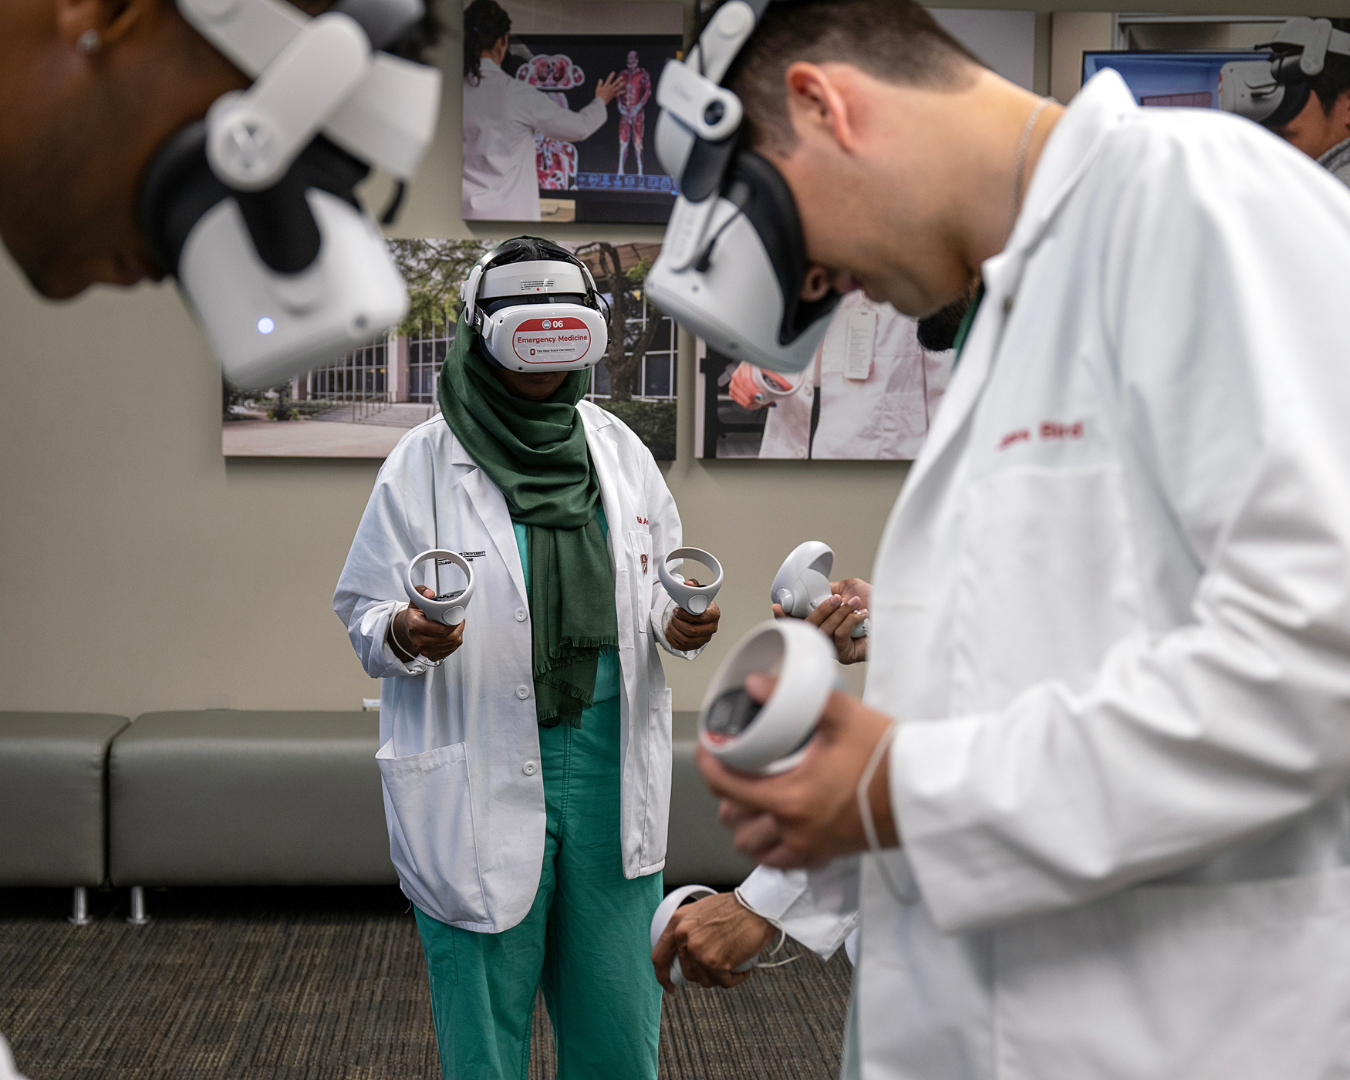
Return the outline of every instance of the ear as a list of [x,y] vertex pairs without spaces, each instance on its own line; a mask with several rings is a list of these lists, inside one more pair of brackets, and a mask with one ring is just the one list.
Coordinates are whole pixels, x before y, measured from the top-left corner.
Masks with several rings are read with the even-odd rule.
[[101,49],[117,44],[137,25],[153,17],[166,0],[56,0],[55,4],[58,34],[74,48],[81,37],[92,31],[96,35]]
[[836,142],[842,150],[852,150],[856,142],[856,126],[844,96],[829,74],[817,65],[805,62],[797,62],[790,65],[785,74],[788,116],[799,138],[810,132],[822,134]]

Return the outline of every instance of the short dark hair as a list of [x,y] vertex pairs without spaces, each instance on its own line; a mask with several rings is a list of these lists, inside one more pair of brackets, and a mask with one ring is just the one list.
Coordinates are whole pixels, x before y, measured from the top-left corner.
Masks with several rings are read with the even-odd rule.
[[931,14],[914,0],[777,0],[768,9],[728,73],[725,83],[741,99],[746,113],[741,135],[746,146],[790,149],[797,142],[786,108],[785,75],[790,64],[840,62],[851,64],[873,76],[893,83],[936,88],[956,88],[968,84],[971,66],[984,67],[983,63],[935,21]]
[[[1311,80],[1311,89],[1317,96],[1325,115],[1329,116],[1341,94],[1350,89],[1350,58],[1334,53],[1329,53],[1325,57],[1323,71]],[[1332,19],[1333,29],[1350,32],[1350,19]]]

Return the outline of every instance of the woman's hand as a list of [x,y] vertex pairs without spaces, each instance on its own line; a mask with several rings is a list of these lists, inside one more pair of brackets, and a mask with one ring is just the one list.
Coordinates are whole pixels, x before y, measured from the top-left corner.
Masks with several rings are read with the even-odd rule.
[[[867,618],[871,589],[870,584],[860,579],[852,578],[830,583],[832,596],[820,604],[804,621],[816,626],[833,638],[840,664],[853,664],[867,659],[867,637],[853,638],[851,632]],[[786,617],[781,605],[773,604],[773,611],[776,618]]]
[[[466,620],[452,627],[430,618],[415,605],[410,605],[397,614],[391,622],[389,632],[395,652],[410,659],[420,655],[433,662],[441,660],[455,652],[462,644]],[[418,586],[418,591],[427,598],[434,599],[436,594],[426,586]]]
[[[665,636],[670,645],[679,651],[693,651],[707,644],[718,629],[720,618],[720,609],[715,602],[711,602],[707,610],[701,615],[692,614],[677,606],[665,629]],[[700,583],[696,579],[688,578],[686,584],[697,587]]]
[[612,71],[607,78],[597,83],[595,97],[608,105],[617,97],[620,88],[619,77]]

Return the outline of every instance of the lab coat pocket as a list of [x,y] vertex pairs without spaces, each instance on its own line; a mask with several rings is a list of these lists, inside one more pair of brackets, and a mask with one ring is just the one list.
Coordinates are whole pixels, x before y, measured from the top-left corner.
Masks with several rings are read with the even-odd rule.
[[652,535],[649,530],[629,530],[628,535],[628,549],[633,590],[634,610],[639,634],[646,635],[650,632],[649,614],[651,607],[652,588],[657,572],[654,562]]
[[403,842],[404,851],[421,891],[434,899],[439,910],[430,913],[446,922],[488,923],[475,840],[470,779],[465,743],[452,744],[406,757],[395,756],[392,739],[380,747],[376,757]]

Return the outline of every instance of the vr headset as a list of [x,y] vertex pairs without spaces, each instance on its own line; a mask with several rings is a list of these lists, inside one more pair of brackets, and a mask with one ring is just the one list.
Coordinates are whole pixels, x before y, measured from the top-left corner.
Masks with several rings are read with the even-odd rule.
[[480,258],[461,287],[462,312],[469,326],[478,333],[488,358],[513,371],[539,373],[593,368],[604,356],[608,346],[607,313],[601,314],[602,299],[589,268],[571,252],[547,240],[521,236],[503,243]]
[[173,276],[230,381],[244,389],[271,386],[310,368],[329,363],[398,323],[408,311],[407,292],[379,230],[356,199],[355,188],[375,164],[403,181],[412,174],[434,133],[440,98],[440,75],[435,69],[379,51],[400,41],[424,16],[422,0],[344,0],[314,19],[283,0],[176,0],[184,19],[254,82],[248,91],[224,95],[213,104],[205,120],[177,132],[155,153],[140,192],[139,218],[158,262]]
[[744,110],[738,97],[720,84],[771,0],[727,0],[712,17],[685,62],[667,62],[655,93],[661,111],[655,131],[656,152],[667,172],[678,178],[681,190],[669,222],[663,248],[645,283],[650,297],[662,309],[721,353],[772,371],[793,373],[806,368],[823,338],[839,296],[834,291],[811,303],[799,298],[807,270],[804,240],[795,202],[784,178],[767,159],[737,145]]
[[1219,107],[1275,129],[1283,127],[1303,110],[1312,91],[1312,80],[1323,71],[1328,53],[1350,58],[1350,34],[1332,28],[1330,20],[1296,17],[1285,22],[1272,41],[1256,48],[1270,51],[1270,58],[1256,61],[1227,63],[1221,69],[1219,89]]

